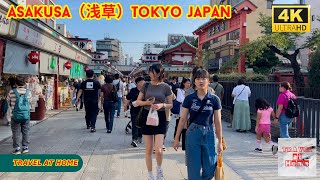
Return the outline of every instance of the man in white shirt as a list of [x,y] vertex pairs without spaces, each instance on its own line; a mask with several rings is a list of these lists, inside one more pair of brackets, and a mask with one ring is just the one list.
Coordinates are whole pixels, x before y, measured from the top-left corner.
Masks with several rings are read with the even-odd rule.
[[118,91],[117,90],[118,100],[116,109],[117,111],[117,116],[115,117],[119,118],[120,117],[121,107],[121,101],[123,101],[124,97],[124,88],[123,83],[120,78],[120,75],[119,74],[115,74],[115,80],[113,80],[113,85],[115,85],[115,86]]
[[129,93],[130,91],[130,90],[137,87],[135,83],[134,84],[135,78],[132,78],[129,82]]

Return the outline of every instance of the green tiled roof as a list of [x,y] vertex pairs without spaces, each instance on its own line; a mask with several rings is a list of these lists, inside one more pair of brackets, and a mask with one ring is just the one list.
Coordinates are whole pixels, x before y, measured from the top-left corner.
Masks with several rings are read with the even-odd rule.
[[160,53],[160,54],[164,52],[165,51],[173,49],[177,47],[183,43],[185,42],[186,43],[192,47],[193,48],[198,49],[196,47],[189,43],[185,37],[186,36],[183,36],[178,43],[175,44],[168,47],[169,48],[164,48]]

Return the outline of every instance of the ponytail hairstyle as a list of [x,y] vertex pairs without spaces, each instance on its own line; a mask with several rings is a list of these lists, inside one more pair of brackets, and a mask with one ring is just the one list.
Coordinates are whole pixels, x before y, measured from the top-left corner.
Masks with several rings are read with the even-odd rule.
[[280,86],[286,89],[287,90],[288,90],[292,91],[292,87],[290,83],[288,82],[282,82]]
[[159,63],[155,64],[152,64],[149,68],[149,72],[155,73],[157,73],[153,75],[157,76],[155,75],[158,74],[158,77],[156,77],[160,82],[162,82],[165,76],[164,72],[165,73],[163,66]]

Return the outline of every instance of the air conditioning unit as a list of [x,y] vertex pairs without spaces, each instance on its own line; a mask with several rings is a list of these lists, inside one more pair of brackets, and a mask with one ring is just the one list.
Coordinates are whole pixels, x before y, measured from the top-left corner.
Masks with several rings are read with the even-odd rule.
[[247,22],[244,22],[243,25],[245,27],[247,27]]

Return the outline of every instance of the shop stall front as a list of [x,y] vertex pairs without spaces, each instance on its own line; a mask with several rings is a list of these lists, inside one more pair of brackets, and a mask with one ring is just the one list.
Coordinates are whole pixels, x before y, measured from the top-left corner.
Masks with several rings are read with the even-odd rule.
[[[32,81],[32,77],[37,77],[39,70],[39,63],[38,65],[39,57],[39,52],[35,51],[32,47],[26,46],[7,40],[5,48],[6,46],[4,57],[3,68],[2,81],[5,82],[0,88],[0,99],[4,100],[8,93],[11,89],[10,82],[10,78],[14,78],[16,74],[17,75],[26,75],[27,83],[27,88],[29,88],[32,96],[31,101],[31,114],[36,113],[38,105],[39,95],[42,96],[41,88],[39,91],[39,86],[37,86],[35,82]],[[9,108],[8,112],[7,117],[10,117],[11,110]],[[5,111],[2,107],[0,111]],[[29,59],[33,57],[35,59]]]
[[41,52],[40,57],[41,61],[40,62],[40,68],[39,70],[41,79],[40,80],[41,85],[43,86],[45,105],[47,111],[49,110],[53,110],[54,108],[54,104],[55,98],[54,100],[55,81],[55,77],[57,76],[58,70],[58,57],[47,53]]
[[73,91],[70,84],[69,83],[70,70],[72,67],[72,62],[68,60],[63,58],[59,58],[59,84],[58,88],[59,100],[59,108],[68,108],[72,107],[72,101],[71,103]]

